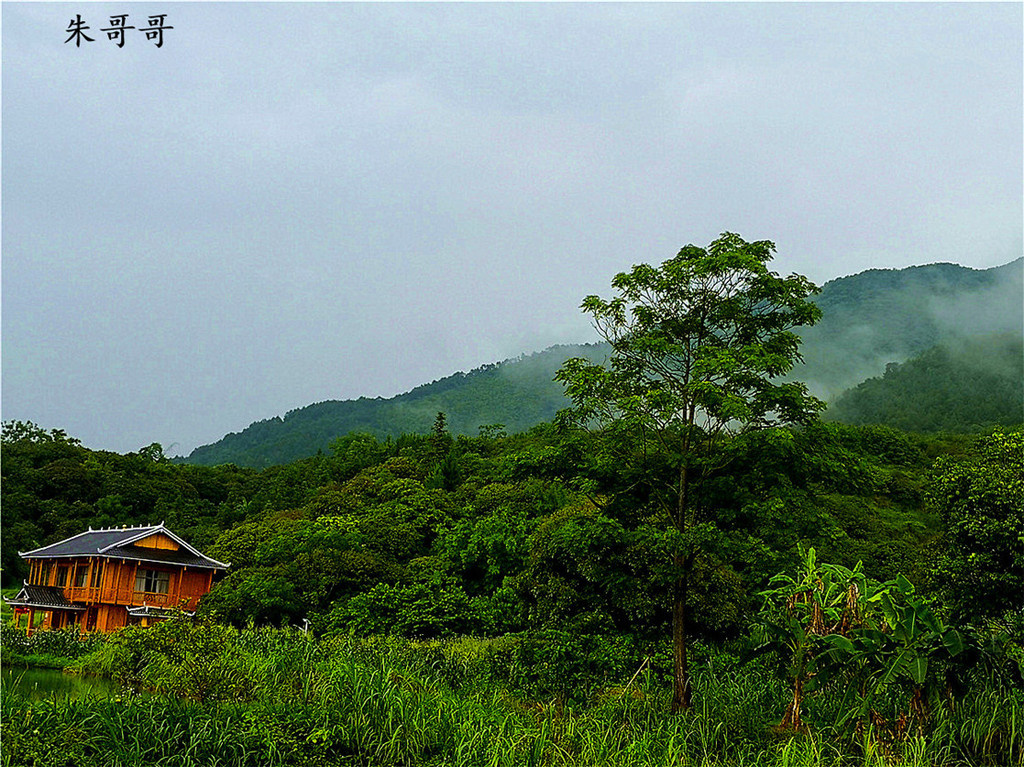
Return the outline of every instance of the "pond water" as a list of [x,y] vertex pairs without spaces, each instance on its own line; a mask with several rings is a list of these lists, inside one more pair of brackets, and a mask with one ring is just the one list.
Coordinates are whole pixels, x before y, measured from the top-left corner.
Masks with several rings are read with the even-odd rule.
[[5,691],[12,689],[22,695],[35,700],[52,697],[82,698],[87,697],[112,697],[122,693],[121,687],[115,681],[96,677],[65,674],[59,670],[4,666],[0,671],[0,683]]

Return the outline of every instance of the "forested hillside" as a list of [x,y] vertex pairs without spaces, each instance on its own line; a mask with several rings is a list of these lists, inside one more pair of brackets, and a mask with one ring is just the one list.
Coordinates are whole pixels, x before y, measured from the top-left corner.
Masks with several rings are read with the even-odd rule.
[[257,467],[286,463],[327,449],[330,442],[340,436],[353,432],[370,434],[378,438],[395,437],[405,433],[427,433],[439,411],[446,413],[448,430],[457,435],[477,435],[482,427],[496,427],[514,434],[551,419],[566,402],[561,386],[554,381],[554,373],[568,357],[579,356],[600,360],[607,353],[602,345],[557,345],[541,352],[480,367],[468,373],[459,372],[395,397],[322,402],[291,411],[284,416],[256,422],[239,433],[232,433],[215,443],[197,448],[187,459],[189,463],[212,465],[227,463]]
[[[802,330],[804,364],[794,369],[793,379],[805,381],[817,396],[830,400],[866,379],[882,375],[890,363],[901,363],[942,343],[960,347],[980,337],[995,334],[1023,337],[1021,307],[1024,303],[1024,258],[994,269],[975,270],[952,264],[936,264],[897,270],[872,270],[826,283],[815,301],[824,313],[818,325]],[[554,373],[568,356],[581,356],[597,361],[607,355],[606,345],[556,346],[542,352],[452,375],[393,398],[321,402],[260,422],[193,451],[186,461],[203,465],[232,464],[261,467],[285,463],[326,450],[333,439],[351,432],[365,432],[379,438],[428,431],[437,412],[445,412],[453,435],[478,435],[480,427],[501,424],[511,434],[549,420],[568,403],[560,386],[553,381]],[[928,384],[935,395],[918,403],[906,416],[894,421],[877,407],[837,405],[838,421],[892,423],[909,430],[926,431],[944,427],[944,416],[930,407],[944,409],[943,398],[958,397],[960,391],[937,394],[951,379],[941,376]],[[999,384],[986,398],[988,411],[1004,413],[1013,408],[1012,385]],[[970,424],[1007,423],[1005,416],[962,416],[952,428],[971,428]]]
[[903,363],[889,363],[883,376],[871,378],[845,393],[829,406],[828,418],[852,424],[883,424],[906,430],[933,432],[977,432],[994,426],[1024,423],[1024,341],[1016,334],[999,334],[938,346]]
[[975,270],[952,264],[935,264],[896,270],[870,270],[826,283],[816,300],[824,315],[818,324],[802,331],[804,364],[794,369],[793,378],[806,382],[819,397],[831,399],[868,378],[881,375],[889,363],[899,363],[937,346],[998,334],[1024,335],[1024,258],[988,270]]

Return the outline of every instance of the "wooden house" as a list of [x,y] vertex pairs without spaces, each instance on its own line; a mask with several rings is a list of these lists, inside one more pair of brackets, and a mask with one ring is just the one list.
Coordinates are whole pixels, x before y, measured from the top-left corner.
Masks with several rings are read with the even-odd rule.
[[210,591],[214,575],[230,566],[205,556],[161,523],[160,525],[89,530],[67,539],[19,555],[30,563],[30,574],[19,594],[8,602],[14,610],[16,627],[27,614],[29,634],[36,630],[36,613],[44,613],[42,629],[57,629],[72,625],[80,626],[81,631],[108,633],[131,624],[145,625],[165,617],[175,610],[194,611],[200,598]]

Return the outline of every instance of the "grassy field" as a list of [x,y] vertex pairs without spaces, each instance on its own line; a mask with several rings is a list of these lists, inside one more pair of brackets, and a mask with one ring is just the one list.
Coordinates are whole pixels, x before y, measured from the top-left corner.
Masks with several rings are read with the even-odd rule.
[[993,678],[971,677],[969,690],[953,705],[933,700],[928,721],[911,729],[896,730],[893,710],[844,724],[837,695],[808,695],[804,729],[786,733],[776,730],[789,692],[767,664],[703,663],[695,669],[695,709],[670,716],[668,686],[647,670],[631,682],[597,687],[580,703],[526,696],[500,679],[511,676],[499,642],[465,639],[421,643],[394,638],[316,640],[288,631],[237,631],[223,627],[163,624],[155,630],[127,630],[76,661],[80,673],[98,673],[163,694],[141,698],[129,693],[115,700],[33,701],[5,694],[2,703],[3,766],[124,765],[332,766],[336,765],[622,767],[657,765],[744,767],[1024,767],[1024,692],[1003,688]]

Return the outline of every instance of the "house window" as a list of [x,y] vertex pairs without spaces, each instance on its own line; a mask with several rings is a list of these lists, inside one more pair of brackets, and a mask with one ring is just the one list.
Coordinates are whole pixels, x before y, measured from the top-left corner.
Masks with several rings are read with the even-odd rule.
[[37,581],[38,585],[49,585],[50,576],[52,569],[52,565],[49,563],[41,563],[39,570],[39,577]]
[[159,571],[144,569],[139,569],[136,574],[135,591],[138,592],[164,594],[168,593],[169,589],[169,573],[164,571]]
[[62,588],[67,585],[69,566],[61,565],[57,567],[55,582],[55,586]]
[[94,564],[90,586],[97,589],[100,585],[102,575],[103,565],[101,561],[96,561]]
[[78,563],[75,568],[73,584],[75,588],[81,588],[85,587],[88,573],[88,563]]

